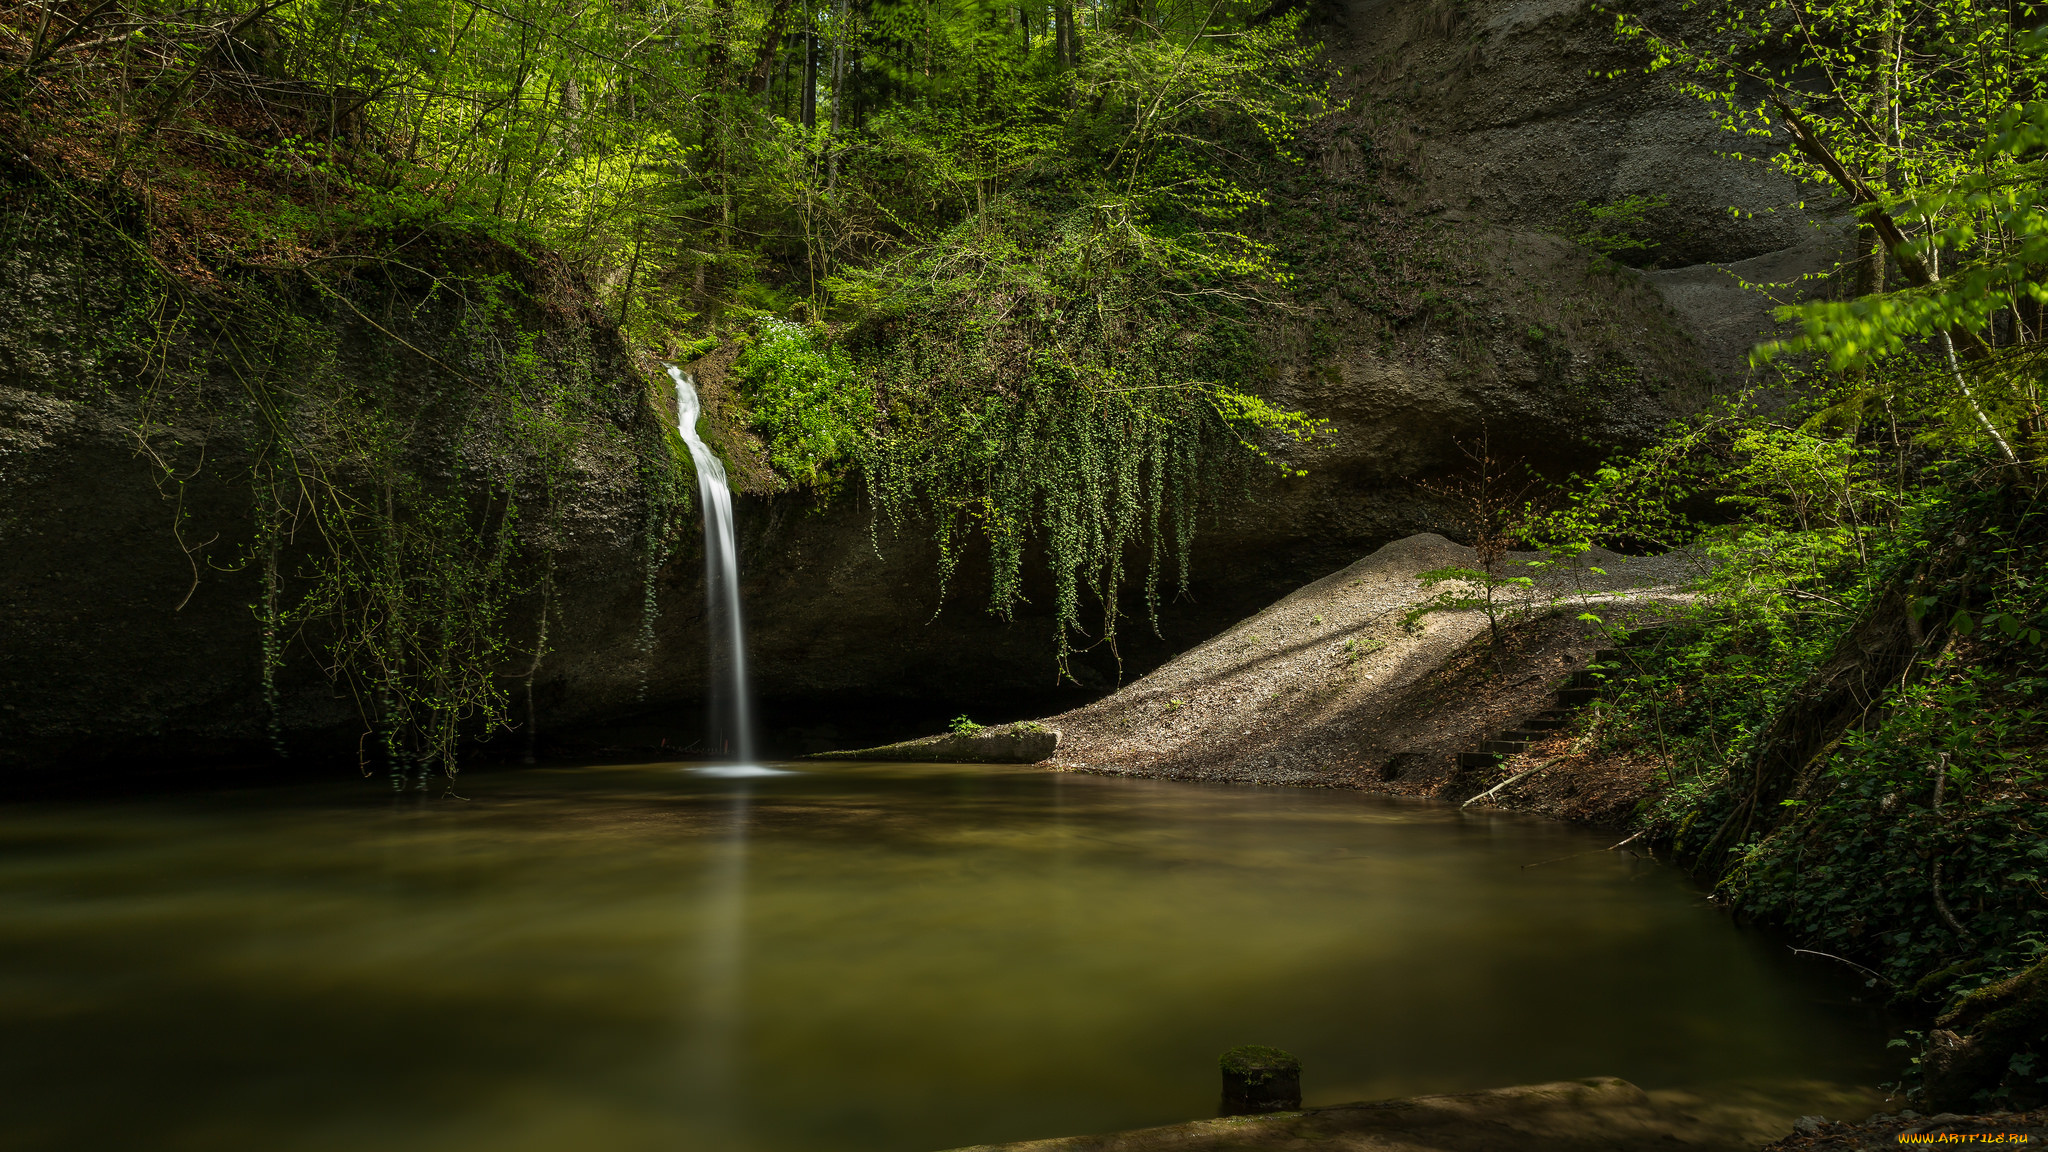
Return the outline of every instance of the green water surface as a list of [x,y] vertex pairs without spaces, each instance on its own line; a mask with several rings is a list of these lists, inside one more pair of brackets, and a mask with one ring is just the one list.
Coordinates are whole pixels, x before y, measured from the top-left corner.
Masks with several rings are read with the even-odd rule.
[[756,779],[709,778],[676,763],[466,774],[450,797],[396,799],[370,782],[0,807],[0,1149],[842,1152],[926,1149],[1163,1123],[1214,1113],[1219,1051],[1239,1043],[1275,1044],[1301,1056],[1309,1104],[1612,1074],[1651,1088],[1756,1084],[1792,1096],[1885,1078],[1883,1038],[1847,983],[1732,923],[1670,869],[1603,848],[1617,839],[1548,822],[1342,792],[1189,785],[984,767],[844,765]]

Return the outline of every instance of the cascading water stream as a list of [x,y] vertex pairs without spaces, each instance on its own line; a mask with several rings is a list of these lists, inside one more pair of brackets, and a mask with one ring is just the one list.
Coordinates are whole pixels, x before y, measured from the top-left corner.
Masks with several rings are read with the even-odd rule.
[[706,564],[707,628],[712,650],[712,726],[708,746],[733,757],[741,766],[752,766],[754,758],[753,735],[747,679],[745,638],[739,593],[732,501],[723,463],[698,436],[696,429],[702,406],[691,376],[672,364],[666,370],[676,385],[679,431],[693,458],[703,511]]

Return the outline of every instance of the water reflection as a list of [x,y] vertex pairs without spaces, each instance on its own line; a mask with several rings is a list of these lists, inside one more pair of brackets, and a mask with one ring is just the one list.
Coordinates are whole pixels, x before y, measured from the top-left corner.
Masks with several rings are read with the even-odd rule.
[[466,775],[467,802],[418,802],[392,812],[362,788],[283,788],[120,803],[0,806],[0,1147],[31,1149],[158,1147],[463,1152],[576,1148],[806,1152],[910,1150],[1170,1122],[1214,1108],[1217,1052],[1243,1042],[1275,1044],[1302,1055],[1310,1104],[1611,1073],[1653,1087],[1760,1088],[1797,1113],[1847,1110],[1830,1086],[1892,1078],[1854,982],[1796,965],[1766,941],[1741,933],[1670,870],[1603,850],[1615,840],[1534,820],[1327,792],[1176,785],[1005,769],[860,765],[740,779],[705,777],[671,764]]
[[745,1008],[745,975],[750,786],[743,784],[734,787],[726,800],[722,829],[715,832],[703,869],[703,889],[698,903],[700,923],[691,983],[695,993],[688,1030],[689,1050],[685,1065],[684,1096],[695,1099],[691,1108],[699,1128],[720,1136],[727,1146],[735,1146],[745,1126],[739,1111],[738,1073]]

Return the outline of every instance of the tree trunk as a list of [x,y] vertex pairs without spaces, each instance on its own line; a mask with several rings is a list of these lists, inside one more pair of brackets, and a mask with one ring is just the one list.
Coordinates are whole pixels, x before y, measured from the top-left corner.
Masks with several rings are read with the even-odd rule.
[[[1925,287],[1939,280],[1938,266],[1921,260],[1909,248],[1902,229],[1882,205],[1881,197],[1857,174],[1850,170],[1790,106],[1774,94],[1771,99],[1799,150],[1824,169],[1849,196],[1890,254],[1902,278],[1913,287]],[[1958,389],[1970,411],[2002,453],[2015,479],[2019,477],[2020,461],[2009,443],[1996,428],[1970,388],[1960,368],[1951,331],[1941,331],[1940,341]],[[1991,351],[1981,339],[1965,330],[1963,356],[1973,361],[1983,360]],[[1930,258],[1938,261],[1939,249],[1930,249]]]
[[831,112],[826,161],[826,192],[835,190],[838,171],[838,143],[841,127],[842,89],[845,79],[845,49],[847,9],[847,0],[837,0],[833,17],[833,45],[830,78]]
[[583,123],[583,102],[581,90],[573,76],[567,76],[562,80],[560,101],[563,117],[561,149],[564,155],[570,158],[578,157],[581,152],[581,139]]
[[804,56],[802,72],[802,91],[800,95],[800,117],[803,127],[808,130],[815,128],[816,120],[817,60],[817,39],[814,32],[807,31],[802,34]]
[[1732,850],[1769,834],[1786,814],[1782,801],[1797,798],[1811,786],[1845,733],[1871,717],[1887,694],[1908,681],[1926,658],[1940,651],[1946,633],[1946,609],[1939,608],[1916,620],[1909,610],[1922,588],[1942,583],[1938,560],[1931,571],[1896,580],[1875,599],[1862,620],[1839,641],[1833,654],[1794,694],[1756,739],[1744,764],[1731,767],[1731,779],[1740,794],[1733,810],[1700,844],[1688,844],[1683,832],[1673,848],[1696,869],[1718,876]]
[[708,31],[705,66],[706,86],[712,92],[726,92],[729,84],[730,54],[726,37],[731,30],[733,5],[732,0],[714,0],[711,26]]
[[749,94],[757,97],[765,93],[784,37],[793,0],[775,0],[757,50],[757,56],[748,89]]

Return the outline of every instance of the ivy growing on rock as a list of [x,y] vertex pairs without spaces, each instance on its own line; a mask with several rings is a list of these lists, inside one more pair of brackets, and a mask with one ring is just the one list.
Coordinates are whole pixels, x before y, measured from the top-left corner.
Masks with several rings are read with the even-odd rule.
[[638,426],[650,555],[665,554],[689,505],[667,437],[620,379],[601,370],[591,319],[562,306],[561,270],[471,240],[415,242],[408,265],[369,260],[351,270],[285,273],[226,268],[201,290],[157,259],[148,240],[97,207],[96,190],[42,180],[9,187],[16,250],[44,248],[32,222],[39,213],[60,220],[76,243],[77,276],[111,268],[129,295],[121,313],[95,331],[107,380],[134,383],[81,397],[123,420],[170,496],[203,472],[236,477],[248,492],[249,531],[243,544],[179,541],[193,557],[195,587],[203,564],[253,575],[252,632],[269,740],[281,754],[287,747],[279,674],[310,657],[362,716],[364,767],[381,762],[397,784],[457,768],[459,744],[511,725],[511,686],[521,671],[529,680],[545,655],[544,630],[565,485],[577,450]]

